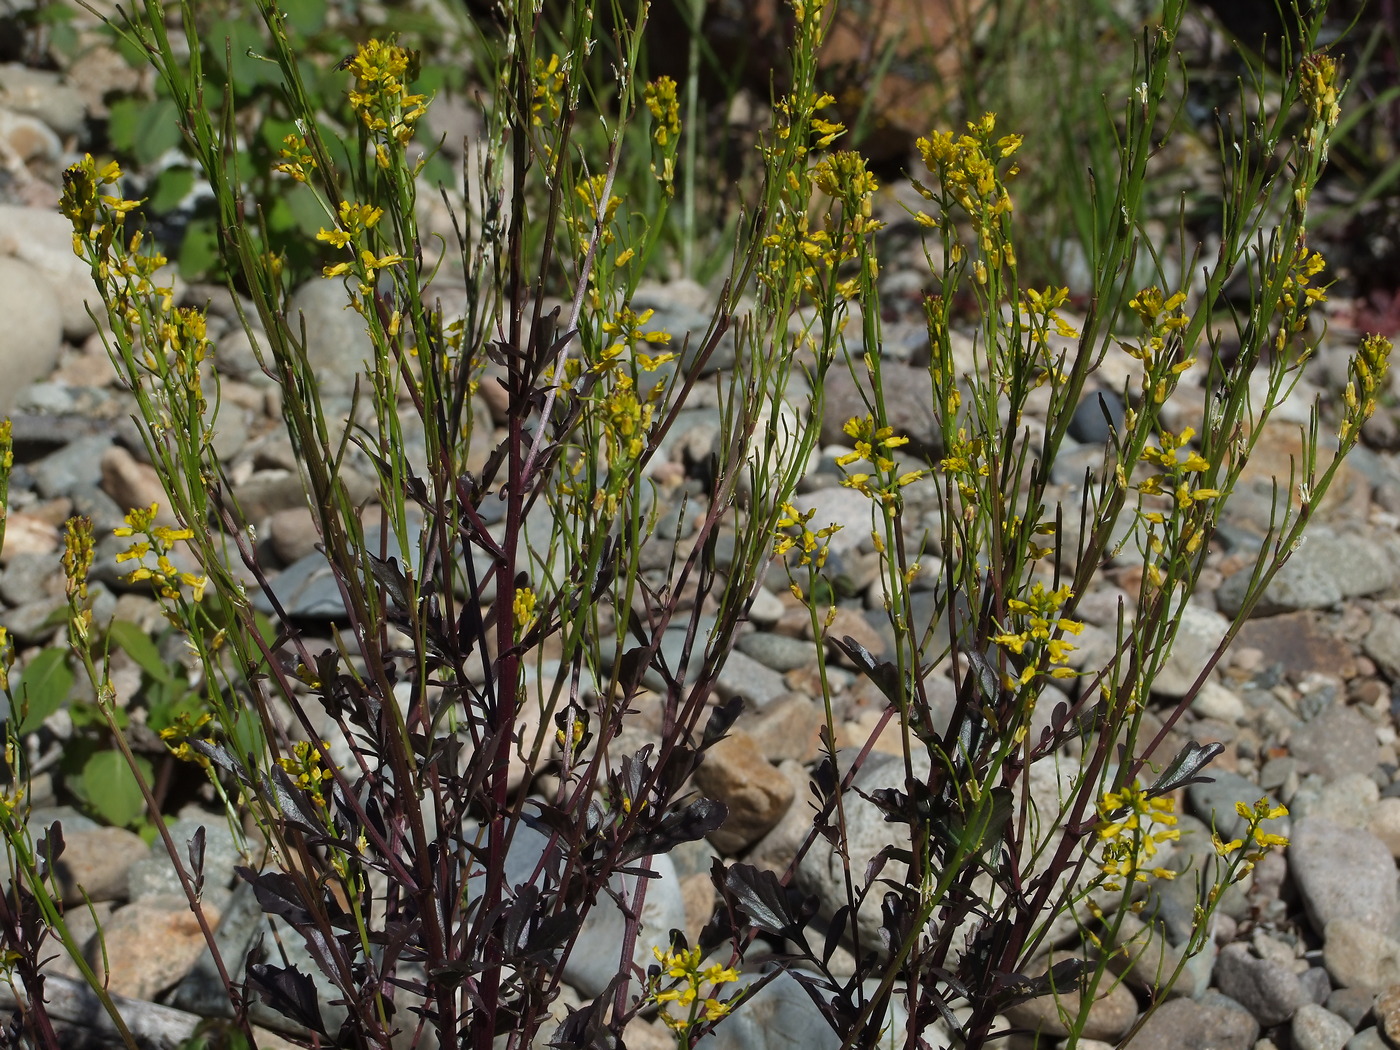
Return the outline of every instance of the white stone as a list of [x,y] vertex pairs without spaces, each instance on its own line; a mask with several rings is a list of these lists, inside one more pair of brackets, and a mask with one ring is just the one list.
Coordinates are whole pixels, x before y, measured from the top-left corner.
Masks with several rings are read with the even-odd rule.
[[58,297],[49,281],[31,267],[17,259],[0,256],[0,316],[6,319],[0,327],[0,374],[5,378],[0,394],[0,414],[7,414],[13,407],[24,388],[52,371],[61,347],[63,332],[62,313]]

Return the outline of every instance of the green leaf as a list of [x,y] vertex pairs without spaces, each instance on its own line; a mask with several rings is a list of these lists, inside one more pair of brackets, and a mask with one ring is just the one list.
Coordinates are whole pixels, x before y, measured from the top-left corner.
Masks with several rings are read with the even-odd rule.
[[223,20],[215,23],[204,39],[213,52],[214,60],[222,67],[227,61],[229,76],[240,98],[260,86],[280,83],[281,76],[278,64],[266,57],[269,49],[259,25],[247,20]]
[[145,632],[134,622],[119,619],[113,621],[108,632],[109,640],[119,646],[145,673],[158,682],[169,682],[174,676],[171,669],[160,655],[158,648]]
[[140,164],[152,164],[169,150],[178,147],[182,140],[178,108],[172,100],[164,98],[149,100],[127,98],[118,100],[111,105],[109,115],[109,137],[113,147],[132,155]]
[[230,733],[230,748],[242,759],[251,754],[260,757],[266,750],[266,741],[261,723],[256,713],[245,709],[236,718]]
[[174,211],[189,193],[195,183],[195,175],[192,169],[180,167],[171,167],[162,171],[155,179],[148,198],[150,207],[155,213],[162,214]]
[[258,137],[266,148],[275,153],[282,148],[287,135],[297,133],[297,124],[292,121],[268,117],[262,121],[257,133]]
[[202,697],[188,688],[188,684],[181,680],[168,685],[157,686],[160,695],[152,699],[148,699],[147,714],[147,726],[158,732],[169,727],[177,721],[181,715],[187,715],[193,718],[203,711]]
[[326,0],[282,0],[278,7],[284,16],[286,22],[293,30],[304,35],[310,35],[316,33],[324,26],[327,12]]
[[58,709],[67,698],[74,682],[74,675],[68,664],[68,650],[55,647],[45,649],[35,656],[26,667],[14,692],[19,702],[19,712],[22,717],[18,731],[21,735],[38,729],[44,720]]
[[451,163],[440,153],[436,153],[428,158],[419,179],[420,185],[431,186],[453,186],[456,174]]
[[197,280],[216,272],[220,263],[217,226],[213,217],[200,216],[192,219],[186,228],[181,244],[178,263],[181,276],[187,280]]
[[[105,750],[92,755],[85,764],[81,777],[85,796],[93,810],[112,825],[125,827],[136,823],[145,814],[145,802],[136,779],[124,756],[117,750]],[[138,756],[134,760],[148,784],[154,775],[151,764],[147,759]]]

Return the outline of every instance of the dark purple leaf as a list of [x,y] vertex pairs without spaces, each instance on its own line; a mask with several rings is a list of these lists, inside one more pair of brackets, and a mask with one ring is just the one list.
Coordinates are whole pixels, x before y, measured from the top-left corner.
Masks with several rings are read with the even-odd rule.
[[1212,782],[1213,778],[1200,773],[1212,760],[1224,751],[1224,744],[1216,740],[1203,745],[1193,740],[1184,745],[1154,784],[1146,791],[1149,797],[1164,795],[1191,784]]
[[723,737],[742,714],[745,706],[743,698],[735,695],[727,701],[713,708],[704,728],[701,747],[706,748]]
[[311,1030],[329,1038],[320,1012],[317,990],[311,978],[292,967],[283,968],[268,964],[250,964],[247,969],[247,987],[259,995],[271,1008]]
[[301,831],[319,837],[325,836],[326,830],[321,814],[310,798],[307,792],[294,784],[286,771],[280,766],[274,766],[269,777],[264,777],[264,787],[272,796],[284,820]]
[[410,585],[396,557],[390,557],[385,561],[367,552],[372,574],[377,582],[383,587],[390,600],[390,607],[394,612],[407,613],[413,608],[413,601],[410,592]]
[[719,801],[701,798],[682,808],[670,810],[654,828],[641,831],[630,838],[623,850],[620,859],[624,864],[643,856],[664,854],[683,843],[699,840],[721,827],[728,815],[727,807]]
[[206,828],[201,824],[196,830],[187,844],[196,898],[202,894],[205,878],[204,867],[206,843]]
[[1032,978],[1021,974],[1005,975],[994,997],[999,1009],[1052,993],[1063,994],[1079,986],[1084,975],[1095,967],[1092,963],[1079,959],[1068,959],[1055,964],[1046,974]]
[[734,898],[736,903],[760,929],[786,937],[801,938],[803,934],[803,924],[794,908],[789,895],[796,892],[781,884],[776,873],[746,864],[733,864],[725,874],[725,887]]

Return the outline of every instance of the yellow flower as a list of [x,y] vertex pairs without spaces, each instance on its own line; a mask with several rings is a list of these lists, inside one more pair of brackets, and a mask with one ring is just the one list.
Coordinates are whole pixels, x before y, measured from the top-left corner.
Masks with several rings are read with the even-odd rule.
[[[1161,843],[1179,839],[1174,804],[1170,798],[1153,798],[1135,781],[1116,792],[1105,792],[1096,807],[1100,818],[1096,833],[1102,843],[1103,859],[1100,870],[1112,879],[1125,879],[1130,882],[1145,882],[1149,876],[1164,877],[1158,873],[1167,869],[1149,864]],[[1105,883],[1110,890],[1121,890],[1122,882]]]
[[[653,971],[648,980],[647,998],[662,1007],[659,1017],[667,1027],[679,1033],[690,1032],[697,1024],[717,1021],[730,1013],[739,995],[722,1000],[712,995],[702,995],[702,986],[709,986],[711,992],[715,986],[737,980],[739,975],[735,969],[715,964],[701,970],[701,952],[699,948],[677,951],[664,951],[659,947],[653,947],[653,953],[661,967],[660,975]],[[661,984],[664,976],[682,983],[662,991]],[[668,1008],[671,1003],[688,1010],[685,1015],[674,1015]]]
[[[175,543],[194,538],[193,530],[154,525],[159,505],[153,504],[146,508],[133,509],[125,517],[125,525],[114,529],[115,536],[124,537],[144,535],[146,539],[134,541],[125,551],[116,554],[116,562],[137,561],[139,566],[123,578],[130,583],[152,580],[159,597],[169,600],[178,599],[181,586],[189,588],[191,599],[196,602],[201,601],[209,582],[207,576],[178,570],[168,557]],[[154,554],[156,561],[154,568],[146,563],[147,557]]]
[[679,116],[679,107],[675,81],[668,76],[662,76],[647,84],[644,93],[644,103],[654,120],[653,139],[657,146],[664,148],[673,146],[681,127]]

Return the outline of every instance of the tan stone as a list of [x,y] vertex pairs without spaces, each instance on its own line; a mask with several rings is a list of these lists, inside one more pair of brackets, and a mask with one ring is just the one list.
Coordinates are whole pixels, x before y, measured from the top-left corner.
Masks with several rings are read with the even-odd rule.
[[159,475],[151,465],[137,461],[130,452],[120,446],[112,446],[103,455],[101,460],[102,488],[123,511],[148,507],[154,504],[158,507],[157,520],[159,524],[173,527],[178,523],[171,512]]
[[1400,983],[1391,986],[1377,996],[1373,1009],[1373,1013],[1379,1027],[1392,1045],[1400,1044]]
[[123,828],[100,827],[64,834],[65,848],[55,865],[63,902],[67,904],[81,903],[84,896],[93,901],[126,899],[128,893],[127,873],[132,864],[148,855],[149,847],[139,836]]
[[[159,993],[182,979],[204,951],[206,942],[197,919],[182,895],[159,895],[144,898],[116,911],[104,926],[103,935],[110,972],[109,988],[114,993],[152,1001]],[[219,912],[206,903],[203,910],[211,927],[217,925]],[[90,950],[90,963],[101,965],[101,952],[94,946]]]
[[[1278,486],[1279,512],[1285,498],[1296,513],[1300,505],[1297,482],[1299,466],[1304,460],[1304,439],[1300,425],[1282,420],[1268,423],[1261,433],[1236,484],[1237,489],[1253,487],[1262,493],[1270,490],[1275,482]],[[1366,520],[1372,486],[1358,468],[1344,461],[1338,469],[1323,499],[1312,511],[1314,522]],[[1319,476],[1329,467],[1337,450],[1321,447],[1317,449],[1316,468]],[[1268,525],[1264,520],[1255,524]],[[1290,476],[1294,483],[1290,491]]]
[[1400,858],[1400,798],[1392,797],[1384,797],[1377,802],[1369,825],[1370,832],[1384,843],[1390,849],[1392,856]]
[[[849,636],[861,645],[878,661],[885,655],[886,648],[884,640],[871,623],[857,610],[842,607],[838,607],[830,624],[826,627],[825,634],[828,650],[843,666],[854,666],[842,650],[836,646],[835,641]],[[809,619],[806,634],[807,638],[811,636],[811,624]]]
[[[1113,1040],[1128,1030],[1138,1015],[1136,999],[1125,985],[1106,975],[1100,983],[1097,996],[1081,1035],[1088,1038]],[[1026,1027],[1045,1035],[1064,1037],[1069,1033],[1061,1018],[1061,1012],[1072,1020],[1077,1017],[1080,1006],[1080,993],[1074,989],[1066,989],[1057,994],[1047,994],[1010,1007],[1006,1011],[1007,1018],[1013,1025]],[[1071,953],[1059,952],[1053,956],[1055,963],[1076,957]],[[1032,970],[1044,974],[1044,961]]]
[[645,1019],[637,1014],[625,1027],[623,1035],[626,1045],[631,1050],[672,1050],[676,1045],[676,1038],[660,1023]]
[[0,552],[0,564],[6,564],[15,554],[31,554],[46,555],[56,552],[59,544],[58,529],[38,516],[24,511],[15,510],[10,512],[6,520],[3,548]]
[[694,944],[698,941],[699,933],[708,922],[713,912],[715,901],[715,893],[713,883],[708,873],[699,873],[683,877],[680,884],[686,919],[685,932],[690,943]]
[[779,771],[788,781],[796,799],[776,826],[757,842],[745,857],[745,861],[761,869],[785,873],[802,844],[813,831],[814,811],[809,790],[811,775],[805,766],[793,760],[786,760],[779,767]]
[[[850,747],[863,747],[876,731],[883,717],[883,712],[872,709],[865,709],[857,714],[854,720],[847,722],[843,726]],[[885,724],[872,746],[873,750],[902,757],[904,753],[903,734],[902,725],[898,716],[892,716]]]
[[768,762],[752,738],[741,730],[735,730],[705,753],[703,763],[695,774],[695,782],[707,796],[725,803],[730,811],[724,825],[709,836],[711,843],[723,853],[734,853],[752,844],[778,823],[793,802],[795,791],[785,776]]
[[791,758],[803,763],[813,760],[817,753],[822,715],[817,706],[809,697],[798,693],[790,693],[778,699],[762,712],[750,716],[747,712],[741,719],[740,725],[753,739],[766,759],[775,764]]
[[1259,662],[1265,667],[1281,663],[1285,671],[1300,674],[1318,671],[1346,679],[1353,677],[1356,670],[1356,659],[1351,646],[1339,644],[1339,637],[1325,626],[1322,617],[1315,611],[1306,610],[1246,621],[1236,638],[1234,647],[1237,654],[1243,646],[1259,651]]

